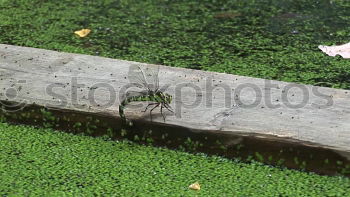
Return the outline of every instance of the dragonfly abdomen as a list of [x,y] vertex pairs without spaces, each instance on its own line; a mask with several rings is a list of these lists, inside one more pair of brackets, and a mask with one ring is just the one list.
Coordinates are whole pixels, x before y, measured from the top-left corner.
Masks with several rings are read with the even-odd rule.
[[154,94],[150,94],[152,95],[133,96],[129,97],[123,100],[122,102],[119,106],[119,112],[120,116],[123,120],[127,120],[126,119],[124,112],[125,106],[132,102],[143,101],[153,101],[157,100]]

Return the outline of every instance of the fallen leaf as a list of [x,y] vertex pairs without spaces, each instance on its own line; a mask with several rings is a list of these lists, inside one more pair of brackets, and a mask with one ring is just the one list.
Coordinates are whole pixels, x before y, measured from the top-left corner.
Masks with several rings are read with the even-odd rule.
[[200,190],[200,184],[197,182],[194,183],[189,186],[189,189],[196,190]]
[[78,31],[73,32],[76,34],[80,37],[85,37],[92,31],[89,29],[82,29]]
[[350,41],[349,43],[337,46],[331,46],[319,45],[318,48],[328,55],[330,56],[334,56],[339,55],[346,59],[349,58],[350,58]]

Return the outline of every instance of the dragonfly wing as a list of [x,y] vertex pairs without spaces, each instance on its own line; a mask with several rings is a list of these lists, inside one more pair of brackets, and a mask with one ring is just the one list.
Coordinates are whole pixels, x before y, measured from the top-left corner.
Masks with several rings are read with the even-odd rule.
[[131,65],[129,69],[128,76],[129,82],[136,86],[140,88],[143,88],[148,89],[147,86],[147,82],[145,77],[141,69],[138,65]]
[[150,70],[150,75],[149,75],[151,79],[153,82],[153,89],[151,89],[155,92],[158,91],[159,87],[159,66],[152,66],[152,68]]
[[160,88],[159,91],[164,92],[169,88],[170,84],[166,84]]
[[147,66],[131,65],[129,69],[128,75],[130,83],[138,84],[148,91],[154,91],[158,90],[159,84],[158,71],[159,73],[159,66],[155,66],[149,65]]
[[127,98],[132,97],[138,96],[142,96],[147,95],[147,91],[127,91],[125,95]]

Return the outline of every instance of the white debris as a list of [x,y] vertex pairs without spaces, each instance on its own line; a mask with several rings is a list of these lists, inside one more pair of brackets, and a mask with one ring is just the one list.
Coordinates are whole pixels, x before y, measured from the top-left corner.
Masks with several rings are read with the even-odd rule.
[[346,59],[349,58],[350,58],[350,41],[349,43],[337,46],[329,46],[319,45],[318,48],[328,55],[330,56],[334,56],[339,55]]

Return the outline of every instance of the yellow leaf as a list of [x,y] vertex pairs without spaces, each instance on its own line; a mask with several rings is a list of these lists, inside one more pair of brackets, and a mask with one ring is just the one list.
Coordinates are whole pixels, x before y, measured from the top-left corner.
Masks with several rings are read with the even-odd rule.
[[89,29],[82,29],[78,31],[73,32],[76,34],[80,37],[85,37],[92,31]]
[[200,184],[197,182],[194,183],[189,186],[189,189],[196,190],[200,190]]

